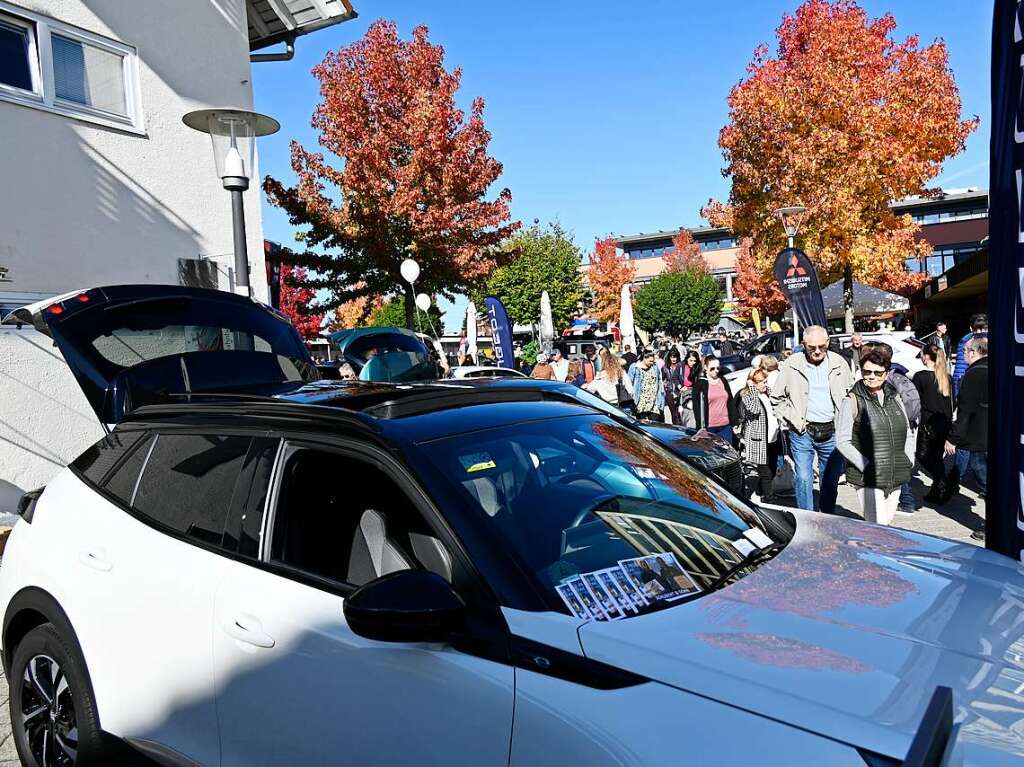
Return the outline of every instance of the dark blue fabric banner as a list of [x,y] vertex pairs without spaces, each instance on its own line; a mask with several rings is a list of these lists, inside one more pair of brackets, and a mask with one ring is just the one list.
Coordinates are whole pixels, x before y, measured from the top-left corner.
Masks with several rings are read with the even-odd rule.
[[989,366],[990,402],[1000,404],[989,409],[988,485],[986,503],[986,547],[1024,561],[1024,516],[1021,497],[1024,492],[1024,312],[1021,305],[1024,300],[1024,224],[1022,213],[1021,181],[1024,170],[1024,109],[1021,71],[1024,48],[1020,0],[996,0],[993,23],[992,54],[992,121],[990,151]]
[[493,296],[489,296],[484,299],[492,335],[492,344],[498,367],[514,368],[514,359],[512,329],[508,317],[506,309],[500,299]]
[[786,295],[802,327],[813,325],[827,327],[827,323],[819,281],[815,270],[808,257],[802,250],[795,248],[786,248],[777,255],[774,268],[774,275],[781,288]]

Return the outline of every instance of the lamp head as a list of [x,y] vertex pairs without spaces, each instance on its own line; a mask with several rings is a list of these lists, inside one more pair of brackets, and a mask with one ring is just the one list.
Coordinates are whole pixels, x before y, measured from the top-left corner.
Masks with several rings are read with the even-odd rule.
[[795,238],[806,217],[807,207],[797,205],[785,207],[776,210],[775,214],[781,221],[785,230],[787,237],[791,238]]

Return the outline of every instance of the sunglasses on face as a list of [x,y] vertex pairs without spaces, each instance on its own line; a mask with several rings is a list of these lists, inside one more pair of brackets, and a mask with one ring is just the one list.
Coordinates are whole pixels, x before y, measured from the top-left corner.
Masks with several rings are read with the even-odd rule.
[[817,345],[809,344],[805,344],[805,348],[810,351],[826,351],[828,348],[828,344]]
[[871,377],[876,378],[880,378],[885,376],[889,372],[886,370],[880,370],[866,369],[862,368],[862,376],[865,378]]

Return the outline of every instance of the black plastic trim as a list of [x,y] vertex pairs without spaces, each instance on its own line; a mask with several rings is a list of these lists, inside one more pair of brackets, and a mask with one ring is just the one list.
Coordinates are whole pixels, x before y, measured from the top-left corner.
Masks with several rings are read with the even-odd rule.
[[512,662],[517,667],[595,689],[606,690],[622,689],[648,683],[650,679],[595,660],[584,657],[532,640],[513,635],[510,640]]

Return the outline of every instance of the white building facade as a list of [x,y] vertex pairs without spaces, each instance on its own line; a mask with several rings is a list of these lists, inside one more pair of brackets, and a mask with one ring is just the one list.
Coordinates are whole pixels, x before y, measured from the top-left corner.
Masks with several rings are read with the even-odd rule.
[[[6,312],[31,301],[84,287],[124,283],[201,284],[228,289],[233,285],[233,241],[230,199],[215,174],[210,138],[183,125],[181,116],[192,110],[216,107],[252,108],[250,51],[279,41],[290,45],[298,35],[356,15],[343,0],[190,0],[165,4],[147,0],[0,0],[0,311]],[[0,479],[24,489],[39,486],[103,432],[50,341],[29,328],[0,326]],[[267,300],[257,166],[245,202],[250,281],[254,298]]]

